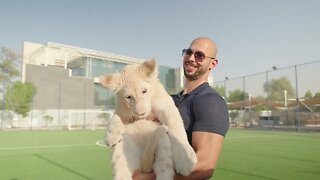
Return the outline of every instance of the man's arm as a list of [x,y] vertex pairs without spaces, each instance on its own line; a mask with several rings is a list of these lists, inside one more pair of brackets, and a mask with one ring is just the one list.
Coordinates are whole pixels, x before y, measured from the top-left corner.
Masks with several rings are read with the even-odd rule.
[[198,161],[190,175],[186,177],[180,175],[176,175],[174,179],[177,180],[188,180],[203,179],[210,178],[213,174],[216,167],[217,163],[222,147],[224,141],[224,137],[221,135],[213,133],[196,131],[192,133],[192,146],[194,149],[196,153],[198,160]]

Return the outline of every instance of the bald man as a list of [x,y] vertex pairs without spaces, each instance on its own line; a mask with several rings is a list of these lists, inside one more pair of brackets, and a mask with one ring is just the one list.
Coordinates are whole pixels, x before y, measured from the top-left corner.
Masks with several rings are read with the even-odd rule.
[[[217,48],[214,42],[210,39],[206,37],[201,37],[192,41],[189,47],[182,50],[184,75],[186,79],[184,89],[179,93],[172,96],[179,111],[182,117],[189,141],[196,153],[198,160],[191,174],[187,177],[176,175],[174,179],[177,180],[203,180],[208,179],[213,176],[222,147],[229,125],[229,119],[227,105],[223,98],[214,90],[210,87],[207,81],[210,73],[217,66],[218,62],[216,58]],[[155,179],[156,175],[152,173],[148,174],[136,173],[132,179]]]

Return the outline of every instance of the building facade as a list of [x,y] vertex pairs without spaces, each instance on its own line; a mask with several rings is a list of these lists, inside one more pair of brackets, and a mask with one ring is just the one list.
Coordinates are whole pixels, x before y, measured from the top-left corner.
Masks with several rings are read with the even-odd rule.
[[[55,43],[40,44],[29,42],[24,42],[23,49],[22,82],[32,82],[38,91],[34,98],[33,109],[86,109],[113,108],[115,105],[115,97],[113,93],[108,91],[99,84],[98,79],[102,75],[120,72],[126,64],[140,63],[146,60],[120,55],[92,50],[66,45]],[[180,76],[179,69],[163,66],[159,66],[159,79],[169,93],[173,93],[181,89]]]
[[[48,42],[47,44],[42,44],[30,42],[23,42],[23,51],[21,77],[22,82],[29,82],[33,84],[36,90],[36,93],[32,100],[31,109],[28,116],[23,118],[21,116],[7,112],[8,117],[6,121],[2,120],[3,127],[16,128],[25,128],[29,129],[38,128],[54,128],[63,129],[86,128],[94,129],[98,127],[104,128],[106,123],[112,115],[116,104],[116,96],[111,92],[102,87],[99,81],[99,76],[119,72],[128,64],[141,63],[146,60],[115,54],[87,49],[61,44]],[[174,68],[160,65],[158,68],[158,76],[168,93],[172,94],[181,90],[183,86],[184,80],[183,71],[179,68]]]

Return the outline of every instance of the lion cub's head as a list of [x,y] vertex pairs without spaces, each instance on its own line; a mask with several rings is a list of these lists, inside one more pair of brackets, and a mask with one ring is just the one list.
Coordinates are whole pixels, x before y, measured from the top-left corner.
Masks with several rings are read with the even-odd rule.
[[138,119],[146,118],[149,114],[151,110],[151,99],[153,95],[154,91],[154,87],[153,82],[157,81],[157,66],[155,60],[145,61],[145,62],[141,64],[133,64],[125,66],[121,73],[117,73],[100,77],[100,82],[104,87],[117,93],[118,101],[118,110],[121,112]]

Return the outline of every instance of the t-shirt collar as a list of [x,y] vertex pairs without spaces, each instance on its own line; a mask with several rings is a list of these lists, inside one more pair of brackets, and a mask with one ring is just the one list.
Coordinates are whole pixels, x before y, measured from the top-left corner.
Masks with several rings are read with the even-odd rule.
[[189,93],[185,94],[184,95],[182,90],[179,94],[180,96],[189,95],[197,94],[202,91],[203,88],[210,85],[209,84],[208,82],[205,82],[203,83],[197,87]]

